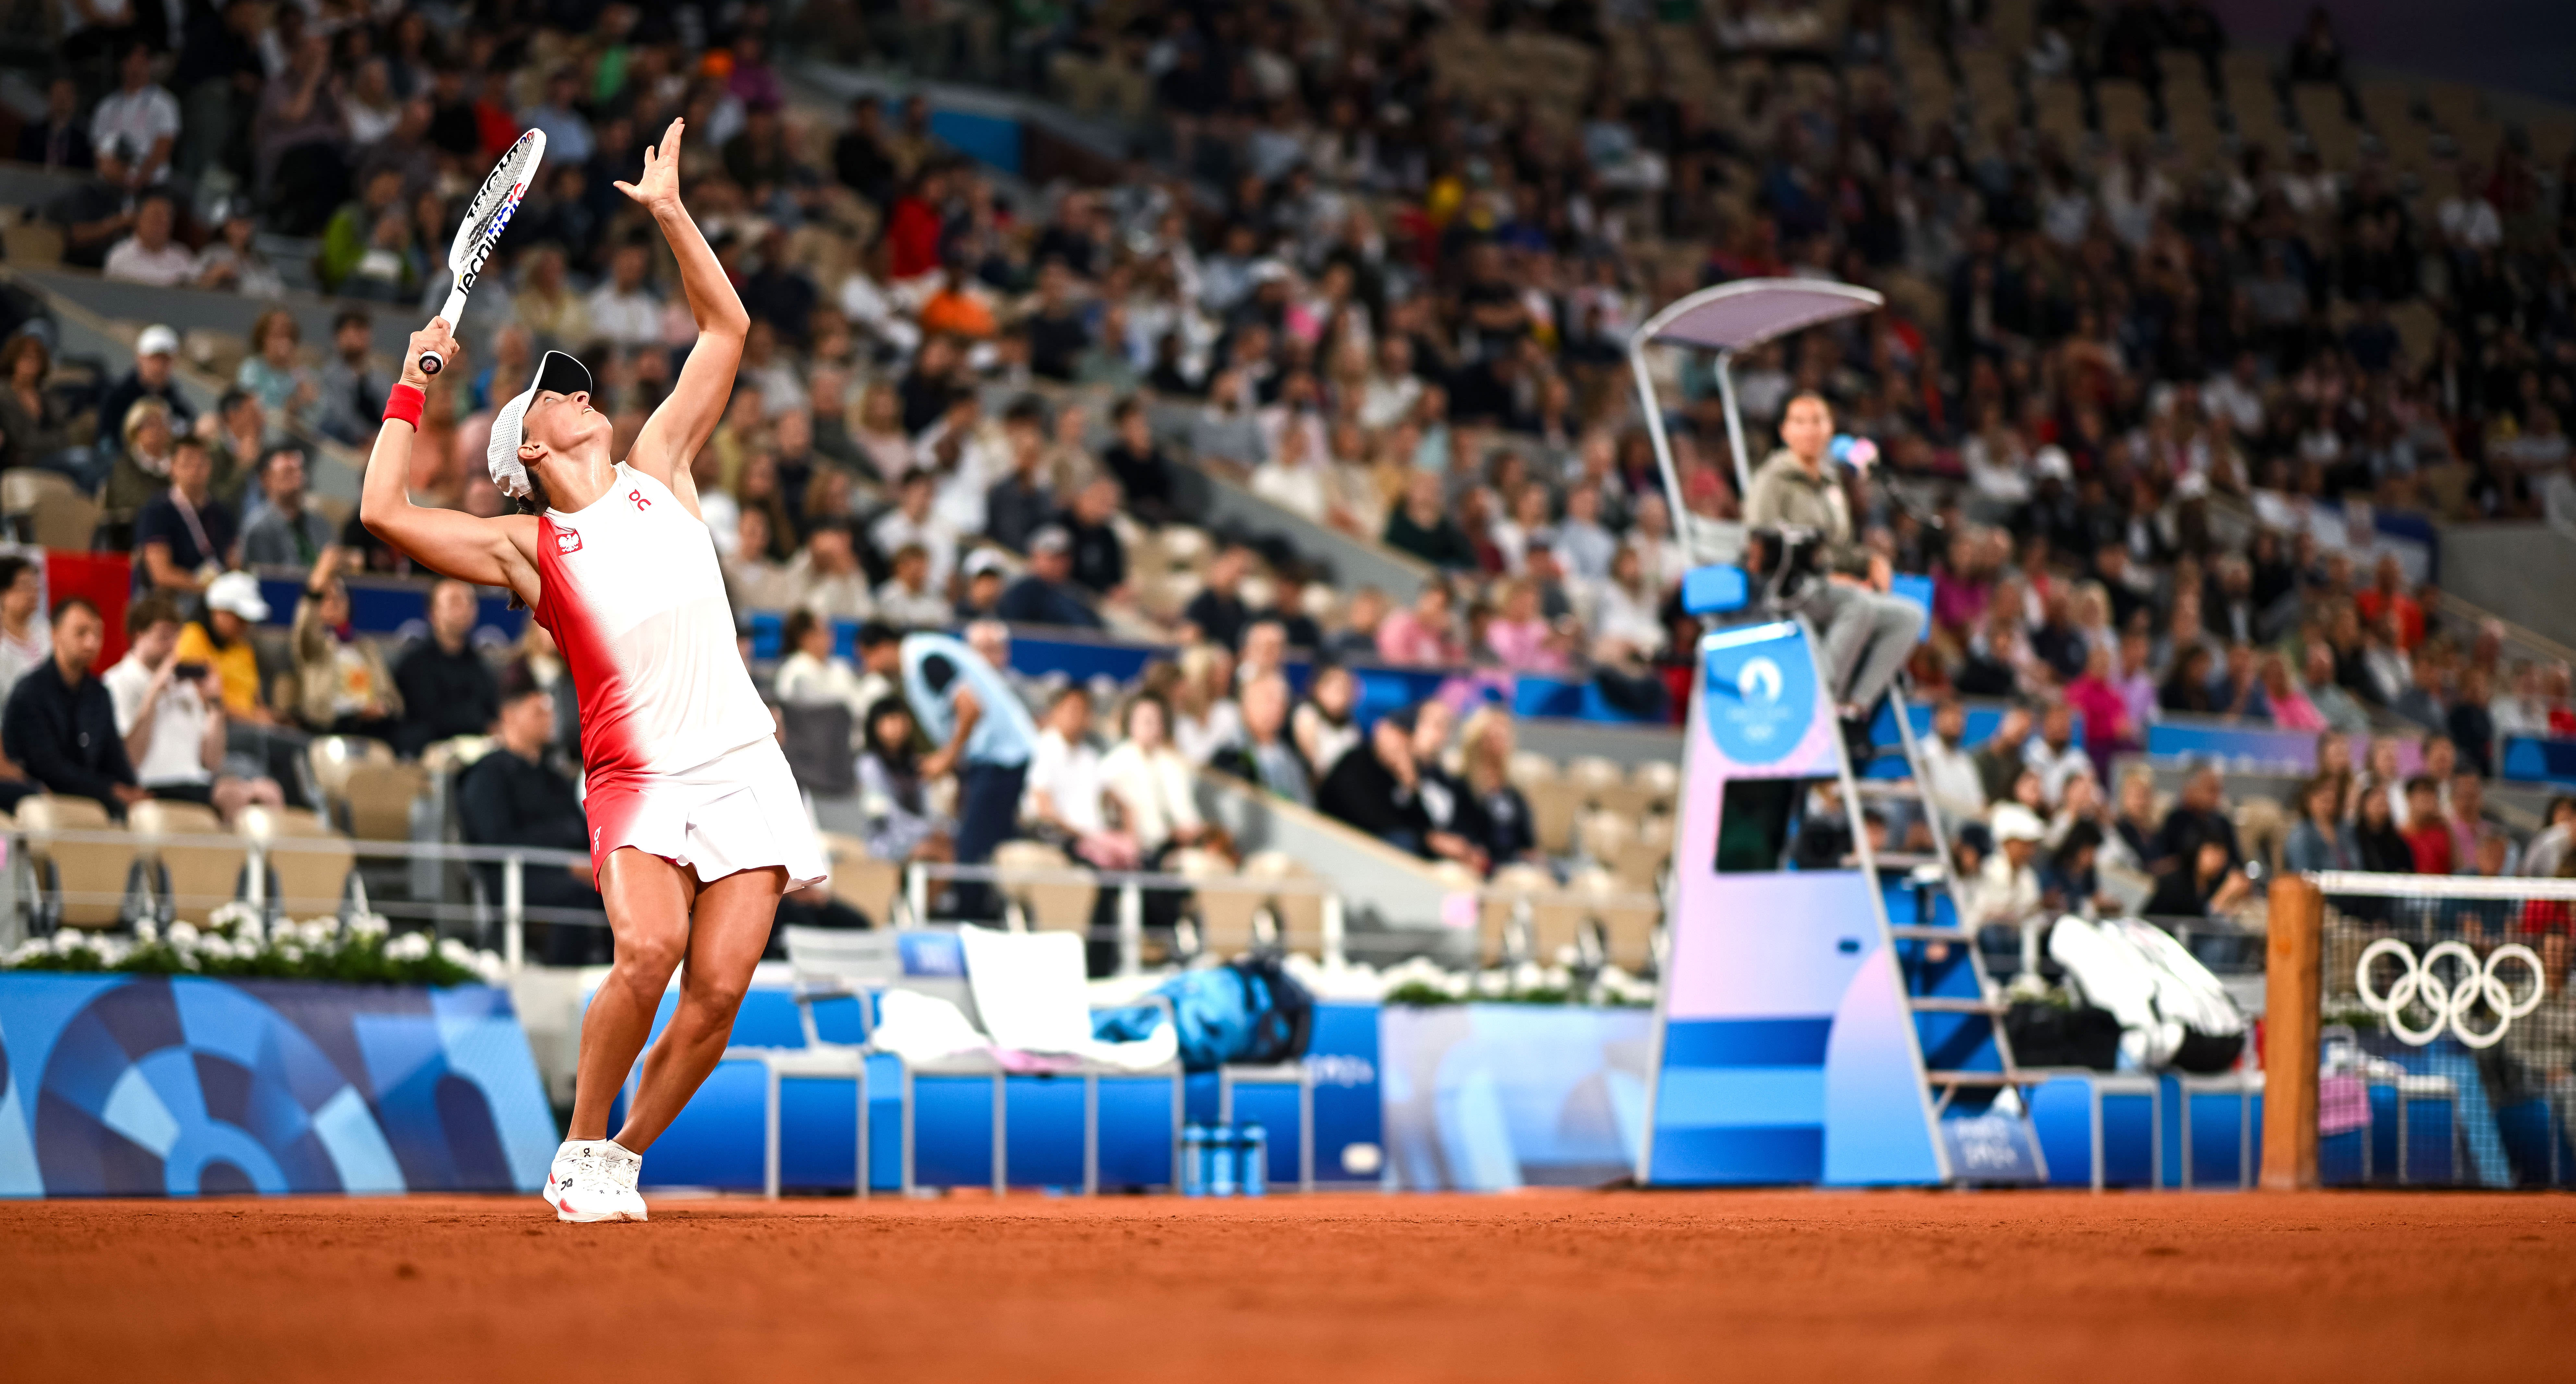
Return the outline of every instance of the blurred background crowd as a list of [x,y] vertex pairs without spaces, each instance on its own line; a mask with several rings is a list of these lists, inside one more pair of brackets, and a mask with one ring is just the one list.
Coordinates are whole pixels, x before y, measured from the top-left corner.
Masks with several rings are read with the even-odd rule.
[[[2567,667],[2448,611],[2428,580],[2431,521],[2576,519],[2565,419],[2576,405],[2576,123],[2500,120],[2470,91],[2365,81],[2322,10],[2284,51],[2241,50],[2208,0],[1297,3],[389,3],[67,0],[40,108],[16,113],[17,158],[78,180],[8,230],[11,258],[243,298],[239,335],[139,331],[131,358],[80,370],[23,293],[0,362],[0,463],[60,476],[97,506],[95,545],[134,553],[135,619],[165,622],[212,715],[423,748],[492,730],[563,674],[542,633],[478,650],[471,592],[445,586],[408,644],[352,635],[342,575],[406,571],[313,482],[369,445],[393,369],[373,324],[427,315],[462,198],[520,130],[544,129],[549,157],[464,317],[465,368],[439,379],[409,482],[423,500],[500,513],[481,463],[492,413],[551,347],[587,360],[624,446],[663,395],[694,332],[661,243],[612,187],[671,117],[689,120],[684,189],[754,319],[733,405],[693,469],[740,610],[785,617],[760,672],[780,703],[845,706],[877,848],[892,858],[947,848],[913,713],[853,628],[962,628],[1028,710],[1024,826],[1106,866],[1199,844],[1187,773],[1212,764],[1411,849],[1476,871],[1585,854],[1573,836],[1543,847],[1515,781],[1513,726],[1483,691],[1529,675],[1582,683],[1614,719],[1677,720],[1694,626],[1674,601],[1692,536],[1732,519],[1789,397],[1815,391],[1885,460],[1844,481],[1864,544],[1932,585],[1931,634],[1909,666],[1922,695],[2009,701],[1993,731],[1941,739],[1979,859],[2019,860],[2064,898],[2099,892],[2068,841],[2124,855],[2169,906],[2226,907],[2249,859],[2208,778],[2166,803],[2113,770],[2166,717],[2318,734],[2332,823],[2286,803],[2278,842],[2385,869],[2556,872],[2559,857],[2480,813],[2501,734],[2576,735]],[[1762,275],[1834,278],[1885,293],[1887,309],[1770,345],[1736,363],[1751,456],[1730,455],[1707,359],[1652,351],[1684,514],[1673,514],[1627,371],[1628,336],[1656,308],[1701,286]],[[926,97],[853,72],[1042,95],[1099,138],[1041,178],[960,147]],[[1011,633],[1084,629],[1165,648],[1137,686],[1093,687],[1011,666]],[[1363,716],[1357,669],[1448,670],[1427,705]],[[39,666],[48,624],[32,589],[0,602],[0,657]],[[520,728],[529,762],[576,753],[568,694]],[[162,771],[256,795],[259,769],[212,753]],[[324,340],[268,301],[310,292],[350,301]],[[1205,523],[1209,488],[1249,494],[1277,524]],[[225,572],[308,572],[293,613]],[[1337,576],[1336,544],[1364,545],[1404,579]],[[220,402],[192,410],[177,369],[218,377]]]

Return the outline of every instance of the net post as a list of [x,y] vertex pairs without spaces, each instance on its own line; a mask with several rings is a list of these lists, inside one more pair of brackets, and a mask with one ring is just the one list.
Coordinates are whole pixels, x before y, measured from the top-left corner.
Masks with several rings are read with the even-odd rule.
[[2299,875],[2282,875],[2271,883],[2269,893],[2264,1040],[2265,1078],[2261,1188],[2270,1191],[2308,1190],[2318,1186],[2318,1092],[2323,894],[2314,881]]

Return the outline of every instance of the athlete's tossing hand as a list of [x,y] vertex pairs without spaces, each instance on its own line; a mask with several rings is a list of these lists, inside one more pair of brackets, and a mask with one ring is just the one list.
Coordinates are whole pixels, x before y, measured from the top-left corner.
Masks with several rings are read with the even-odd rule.
[[455,367],[464,353],[453,334],[451,325],[442,317],[433,317],[422,330],[412,333],[402,363],[401,382],[425,390],[431,378],[421,371],[420,363],[425,353],[435,350],[443,362],[442,373]]
[[674,118],[666,129],[660,145],[645,148],[643,171],[635,182],[616,181],[613,186],[632,200],[655,212],[680,208],[678,177],[681,144],[685,122],[683,118]]

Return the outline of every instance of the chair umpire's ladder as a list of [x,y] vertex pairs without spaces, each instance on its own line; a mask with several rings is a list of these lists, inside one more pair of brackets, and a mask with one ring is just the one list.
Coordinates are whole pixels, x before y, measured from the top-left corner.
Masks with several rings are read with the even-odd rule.
[[[1863,857],[1866,866],[1911,866],[1916,921],[1899,925],[1891,915],[1888,929],[1913,1018],[1935,1120],[1997,1114],[2019,1119],[2037,1180],[2047,1179],[2035,1133],[2019,1094],[2000,1111],[1993,1108],[2006,1091],[2023,1091],[2046,1078],[2017,1067],[2003,1021],[2007,1006],[1985,970],[1974,930],[1964,925],[1967,916],[1951,850],[1951,830],[1926,783],[1920,746],[1902,686],[1891,686],[1887,702],[1898,732],[1898,746],[1876,748],[1868,761],[1849,766],[1855,799],[1850,805],[1854,842],[1867,852],[1863,805],[1871,800],[1916,802],[1934,844],[1931,853],[1873,852]],[[1901,754],[1907,775],[1901,779],[1865,778],[1876,759]],[[1964,1167],[1955,1144],[1950,1159],[1953,1182],[1996,1180]],[[1950,902],[1950,925],[1941,925],[1938,900]],[[2029,1180],[2026,1172],[2004,1180]]]

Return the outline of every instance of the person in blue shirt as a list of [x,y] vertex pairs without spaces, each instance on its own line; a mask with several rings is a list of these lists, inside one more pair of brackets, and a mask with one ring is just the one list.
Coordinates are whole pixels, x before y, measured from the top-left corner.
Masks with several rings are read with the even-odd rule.
[[[939,747],[920,761],[920,776],[927,781],[954,771],[958,782],[954,859],[961,864],[988,864],[996,846],[1014,834],[1028,767],[1038,738],[1034,721],[998,671],[960,639],[940,633],[903,634],[880,622],[870,622],[859,631],[859,652],[867,671],[898,679],[922,731]],[[980,882],[962,882],[955,893],[957,914],[971,919],[992,916],[991,891]]]

